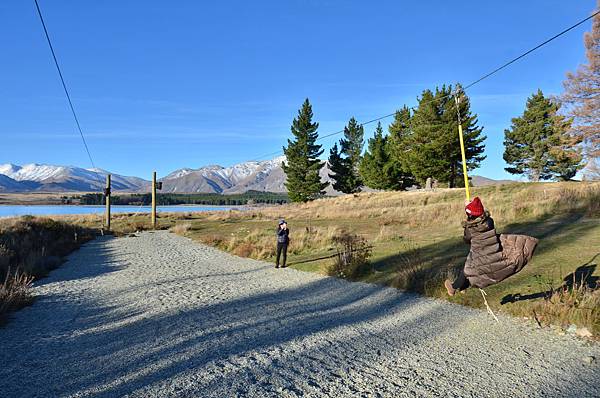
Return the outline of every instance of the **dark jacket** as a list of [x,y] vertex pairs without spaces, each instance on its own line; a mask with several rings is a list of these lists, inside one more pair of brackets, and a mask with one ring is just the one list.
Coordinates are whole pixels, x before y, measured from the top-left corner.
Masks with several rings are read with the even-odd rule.
[[482,288],[497,283],[518,272],[530,261],[538,242],[536,238],[524,235],[497,234],[494,225],[493,219],[487,213],[475,219],[463,222],[465,242],[472,244],[465,264],[464,273],[472,286]]
[[289,242],[289,228],[286,228],[285,230],[278,227],[277,230],[277,243],[282,244],[288,244]]

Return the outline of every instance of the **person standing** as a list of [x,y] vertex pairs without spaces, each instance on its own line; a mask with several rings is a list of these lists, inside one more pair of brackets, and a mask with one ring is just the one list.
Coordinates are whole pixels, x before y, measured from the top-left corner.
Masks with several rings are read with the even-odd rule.
[[[287,223],[283,218],[279,222],[277,232],[277,240],[276,263],[276,268],[283,268],[286,266],[287,254],[287,250],[289,242],[289,231]],[[280,259],[283,254],[282,262],[280,267]]]

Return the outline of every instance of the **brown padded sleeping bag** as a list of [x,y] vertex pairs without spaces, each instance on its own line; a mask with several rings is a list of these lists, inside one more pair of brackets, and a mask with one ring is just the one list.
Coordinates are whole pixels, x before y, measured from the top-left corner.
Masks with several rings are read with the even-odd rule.
[[518,272],[530,261],[539,240],[526,235],[504,234],[498,235],[495,230],[494,222],[487,211],[481,217],[463,222],[465,242],[470,243],[471,247],[469,254],[465,263],[464,272],[472,286],[482,288],[497,283]]

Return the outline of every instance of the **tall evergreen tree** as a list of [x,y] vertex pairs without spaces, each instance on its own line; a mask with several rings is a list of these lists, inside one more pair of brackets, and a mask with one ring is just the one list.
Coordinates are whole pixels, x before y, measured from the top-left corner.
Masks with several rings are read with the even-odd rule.
[[361,155],[364,145],[364,128],[352,117],[349,121],[348,125],[344,127],[344,138],[340,139],[340,148],[338,153],[337,144],[330,152],[329,163],[332,174],[328,175],[334,180],[333,187],[337,190],[346,193],[351,193],[360,192],[362,184],[363,184],[359,174],[359,166],[361,159]]
[[439,146],[438,140],[442,133],[443,127],[443,123],[441,119],[441,110],[433,92],[430,90],[425,90],[422,94],[417,108],[414,112],[411,118],[411,133],[406,142],[407,146],[406,152],[404,156],[411,171],[420,185],[424,185],[427,178],[434,177],[443,182],[442,174],[447,172],[449,165],[445,160],[443,151]]
[[464,186],[464,182],[459,134],[457,109],[460,116],[465,150],[465,155],[467,166],[467,170],[473,170],[478,168],[481,163],[486,157],[484,154],[485,148],[484,142],[487,137],[482,134],[484,128],[478,125],[478,119],[477,115],[472,113],[470,107],[470,99],[464,92],[461,86],[457,85],[454,89],[458,99],[458,107],[454,96],[449,96],[454,92],[451,85],[446,90],[444,86],[437,94],[444,103],[443,118],[446,127],[445,136],[445,151],[450,162],[450,170],[448,178],[449,187]]
[[323,195],[328,183],[322,182],[319,173],[324,164],[319,158],[323,152],[320,145],[316,144],[318,136],[318,123],[312,123],[313,114],[311,105],[307,97],[298,113],[298,116],[292,122],[291,129],[293,140],[288,139],[288,146],[283,148],[286,159],[282,166],[287,178],[285,183],[290,199],[295,202],[304,202],[315,199]]
[[[406,142],[407,149],[406,154],[407,163],[418,182],[422,185],[429,176],[447,184],[450,188],[461,184],[462,179],[461,150],[459,142],[457,112],[452,86],[443,86],[435,91],[425,90],[419,100],[419,105],[411,117],[410,132]],[[485,159],[484,151],[485,147],[483,143],[486,138],[482,133],[483,128],[478,125],[477,115],[471,113],[469,98],[463,92],[458,107],[461,119],[468,171],[478,167],[481,161]]]
[[387,166],[389,166],[390,160],[387,142],[387,137],[383,135],[383,128],[379,122],[372,137],[368,141],[368,147],[363,157],[359,167],[360,175],[365,185],[371,188],[380,190],[389,189],[392,183]]
[[570,137],[568,133],[572,121],[558,114],[560,106],[544,96],[541,90],[537,92],[527,99],[526,108],[522,116],[513,118],[511,127],[505,131],[505,149],[503,158],[510,166],[504,169],[512,174],[527,175],[531,181],[547,180],[553,178],[567,180],[573,177],[580,168],[582,159],[580,149],[569,146]]
[[411,134],[411,111],[406,105],[395,113],[394,120],[388,128],[389,134],[386,141],[386,150],[389,160],[385,166],[384,170],[389,179],[389,183],[386,189],[395,190],[403,190],[415,184],[415,179],[410,170],[408,163],[408,156]]
[[[600,86],[600,15],[596,15],[593,19],[591,32],[587,32],[584,37],[584,43],[586,51],[587,63],[580,65],[575,73],[567,73],[567,80],[563,83],[565,91],[560,100],[567,106],[567,116],[573,118],[574,122],[571,127],[570,134],[577,140],[569,142],[570,147],[583,143],[588,164],[600,158],[600,96],[597,91]],[[600,8],[600,0],[597,4]]]
[[333,179],[332,187],[338,191],[344,192],[343,189],[345,189],[343,178],[348,172],[346,163],[339,150],[337,141],[330,150],[330,154],[328,159],[328,163],[330,171],[329,177]]

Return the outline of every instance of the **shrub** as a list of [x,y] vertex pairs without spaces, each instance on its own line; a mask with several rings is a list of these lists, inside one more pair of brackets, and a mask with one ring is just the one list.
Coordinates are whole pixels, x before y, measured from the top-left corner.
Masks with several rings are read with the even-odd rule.
[[26,216],[18,218],[4,220],[0,220],[0,295],[0,318],[5,317],[6,312],[17,309],[30,303],[32,299],[30,289],[32,280],[45,276],[48,272],[61,264],[62,258],[96,235],[92,230],[64,222],[45,218]]
[[538,322],[545,324],[554,324],[566,327],[571,323],[575,323],[581,325],[589,325],[596,336],[600,335],[600,287],[596,277],[592,276],[591,273],[581,276],[581,280],[576,280],[575,274],[572,281],[567,280],[564,285],[556,289],[551,288],[545,298],[541,301],[535,303],[531,309],[533,315]]
[[393,286],[401,289],[422,290],[420,289],[415,289],[415,284],[417,281],[422,282],[422,272],[428,269],[429,264],[426,263],[422,248],[417,245],[412,239],[408,238],[409,239],[402,239],[401,250],[395,260],[396,273],[397,273]]
[[89,229],[76,226],[68,223],[45,218],[27,216],[10,220],[3,220],[0,224],[0,278],[4,279],[8,273],[8,268],[17,269],[26,274],[38,278],[44,276],[52,269],[56,268],[61,263],[59,258],[68,254],[95,236],[95,232]]
[[247,242],[242,242],[233,249],[233,253],[238,256],[243,257],[251,257],[251,256],[255,250],[255,246],[251,243]]
[[328,275],[337,277],[353,279],[371,272],[371,265],[369,261],[371,254],[371,247],[363,237],[345,232],[331,239],[336,248],[337,253],[332,264],[328,269]]
[[33,303],[33,297],[31,293],[31,285],[33,281],[33,277],[18,271],[12,273],[8,270],[3,282],[0,285],[0,324],[4,322],[7,313]]
[[189,223],[183,223],[177,224],[169,229],[172,232],[179,235],[183,235],[191,229],[191,223],[187,222]]

